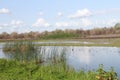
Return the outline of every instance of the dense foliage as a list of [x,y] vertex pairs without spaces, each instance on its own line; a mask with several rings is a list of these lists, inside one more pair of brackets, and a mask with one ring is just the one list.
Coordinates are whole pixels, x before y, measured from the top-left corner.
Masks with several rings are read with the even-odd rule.
[[[68,38],[66,39],[71,38],[90,38],[91,36],[100,35],[107,35],[111,34],[109,35],[116,34],[112,36],[115,37],[113,36],[118,37],[120,37],[120,35],[117,34],[120,34],[120,23],[117,23],[115,26],[111,27],[97,28],[97,27],[93,29],[87,30],[80,29],[72,30],[74,29],[69,29],[63,30],[57,29],[54,31],[48,32],[50,31],[38,32],[31,32],[33,31],[26,33],[20,33],[18,34],[17,32],[13,32],[9,34],[6,32],[1,33],[0,35],[0,39],[58,39],[62,38],[64,39]],[[111,35],[110,37],[112,37]]]

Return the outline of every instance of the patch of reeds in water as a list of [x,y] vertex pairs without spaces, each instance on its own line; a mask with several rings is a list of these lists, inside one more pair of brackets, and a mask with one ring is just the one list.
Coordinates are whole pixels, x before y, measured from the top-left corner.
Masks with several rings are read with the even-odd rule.
[[35,50],[33,42],[27,41],[20,41],[18,42],[9,42],[5,43],[4,48],[3,46],[3,51],[7,53],[12,52],[19,52],[24,53],[28,51],[34,51]]
[[63,49],[59,51],[59,49],[55,46],[50,49],[49,50],[48,52],[47,47],[41,46],[34,46],[36,45],[32,42],[28,41],[21,41],[17,42],[13,42],[11,43],[12,42],[7,42],[3,47],[3,51],[7,57],[9,59],[13,59],[21,61],[25,62],[24,61],[28,62],[33,61],[37,64],[41,64],[41,63],[45,62],[50,65],[62,64],[66,65],[67,64],[66,61],[66,54],[65,50],[66,52],[65,48],[61,48]]
[[7,42],[3,47],[3,51],[7,57],[7,58],[14,59],[22,61],[30,61],[31,59],[36,57],[37,53],[37,49],[34,44],[33,42],[29,41],[21,41],[17,42]]

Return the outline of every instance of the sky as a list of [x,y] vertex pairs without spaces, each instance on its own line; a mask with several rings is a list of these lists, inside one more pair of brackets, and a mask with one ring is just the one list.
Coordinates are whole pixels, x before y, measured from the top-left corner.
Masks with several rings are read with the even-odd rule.
[[120,22],[120,0],[0,0],[0,33],[5,32],[11,33],[12,32],[16,32],[20,33],[33,31],[37,31],[42,32],[48,30],[46,31],[50,31],[58,29],[63,29],[61,30],[68,29],[88,29],[106,27],[110,27],[115,25],[115,24]]

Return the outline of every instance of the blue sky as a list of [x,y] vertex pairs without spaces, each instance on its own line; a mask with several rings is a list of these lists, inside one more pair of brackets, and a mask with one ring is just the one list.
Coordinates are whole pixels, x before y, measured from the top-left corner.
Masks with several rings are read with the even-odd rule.
[[120,4],[119,6],[120,0],[79,0],[0,0],[0,32],[6,32],[10,33],[15,31],[18,32],[41,31],[40,32],[47,30],[50,31],[57,29],[89,29],[97,27],[110,27],[116,25],[114,24],[120,22]]

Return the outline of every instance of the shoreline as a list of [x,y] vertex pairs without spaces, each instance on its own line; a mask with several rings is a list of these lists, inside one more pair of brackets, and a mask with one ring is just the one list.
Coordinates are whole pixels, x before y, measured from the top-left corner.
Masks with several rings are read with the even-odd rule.
[[40,40],[19,40],[21,39],[17,40],[0,40],[0,43],[13,42],[26,41],[30,41],[35,42],[35,45],[40,46],[96,46],[111,47],[120,47],[120,38],[112,38],[108,39],[51,39],[45,40],[47,39],[42,40],[38,39]]

